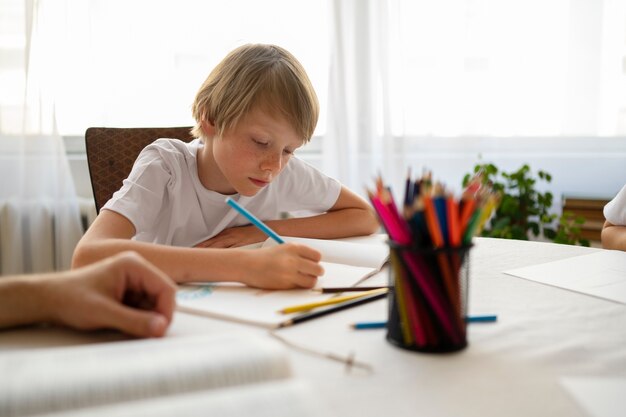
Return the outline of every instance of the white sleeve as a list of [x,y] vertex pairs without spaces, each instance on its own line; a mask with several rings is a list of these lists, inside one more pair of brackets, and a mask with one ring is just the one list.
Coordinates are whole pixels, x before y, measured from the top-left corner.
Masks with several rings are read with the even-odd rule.
[[294,157],[289,163],[284,172],[280,174],[281,185],[282,207],[285,211],[297,211],[301,210],[315,212],[326,212],[335,204],[340,194],[341,188],[340,182],[324,174],[312,166],[299,159]]
[[604,215],[607,221],[615,225],[626,226],[626,184],[620,191],[604,208]]
[[167,165],[157,149],[152,145],[148,145],[140,154],[135,162],[128,178],[123,181],[123,185],[102,208],[114,211],[126,217],[135,226],[136,234],[152,230],[157,222],[162,208],[168,197],[167,189],[172,179],[171,169]]

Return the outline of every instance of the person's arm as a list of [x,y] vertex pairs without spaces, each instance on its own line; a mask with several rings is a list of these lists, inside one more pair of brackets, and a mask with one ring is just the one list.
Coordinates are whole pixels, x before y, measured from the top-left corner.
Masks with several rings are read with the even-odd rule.
[[602,247],[606,249],[612,249],[626,251],[626,226],[621,226],[615,225],[609,222],[610,221],[605,221],[601,234]]
[[[338,199],[331,209],[326,213],[310,217],[294,218],[282,220],[266,221],[267,225],[280,235],[286,236],[322,239],[332,239],[356,236],[362,236],[374,233],[379,229],[379,224],[373,209],[366,201],[346,187],[342,186]],[[243,226],[227,229],[210,239],[199,244],[198,247],[212,248],[235,247],[261,242],[268,237],[254,226]]]
[[0,328],[38,323],[51,323],[63,325],[82,330],[105,328],[114,328],[135,336],[146,337],[162,336],[170,324],[175,306],[175,287],[172,281],[162,272],[135,253],[124,253],[86,267],[71,271],[37,275],[0,278]]
[[272,221],[267,224],[280,234],[288,236],[330,239],[369,235],[379,230],[379,224],[373,208],[362,198],[346,187],[342,186],[339,197],[331,209],[326,213],[316,216]]
[[201,281],[236,281],[250,286],[267,289],[310,288],[315,285],[317,277],[323,274],[323,269],[319,263],[322,255],[317,251],[302,245],[287,244],[259,250],[186,248],[155,244],[131,240],[135,233],[134,227],[130,221],[118,213],[104,209],[87,231],[77,246],[73,259],[73,267],[79,267],[127,250],[136,251],[178,282]]

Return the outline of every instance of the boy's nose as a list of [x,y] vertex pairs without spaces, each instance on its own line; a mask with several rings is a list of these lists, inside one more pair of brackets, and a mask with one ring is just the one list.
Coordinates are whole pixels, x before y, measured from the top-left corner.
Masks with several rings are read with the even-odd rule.
[[274,154],[269,155],[265,158],[264,158],[260,167],[264,170],[268,170],[272,172],[276,172],[280,171],[282,165],[282,161],[281,156],[273,153]]

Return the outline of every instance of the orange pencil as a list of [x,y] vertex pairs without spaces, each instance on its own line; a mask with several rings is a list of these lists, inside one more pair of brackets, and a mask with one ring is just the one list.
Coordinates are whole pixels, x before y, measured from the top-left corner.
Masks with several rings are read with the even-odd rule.
[[461,234],[459,212],[459,207],[453,196],[446,199],[447,207],[448,224],[449,240],[451,247],[456,247],[460,246],[461,242]]
[[438,248],[444,246],[444,241],[441,230],[439,225],[440,223],[438,219],[436,210],[434,204],[432,196],[425,196],[424,199],[425,210],[425,214],[427,226],[431,236],[434,246]]

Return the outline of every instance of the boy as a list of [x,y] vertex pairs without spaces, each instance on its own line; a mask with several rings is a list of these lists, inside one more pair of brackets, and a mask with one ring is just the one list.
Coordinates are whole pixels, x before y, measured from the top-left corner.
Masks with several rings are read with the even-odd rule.
[[[225,196],[231,196],[281,235],[329,239],[374,233],[378,227],[377,219],[367,202],[337,182],[296,158],[292,158],[294,151],[311,139],[318,117],[318,101],[312,86],[301,64],[287,50],[271,45],[245,45],[231,52],[211,73],[198,92],[193,105],[193,114],[196,124],[192,132],[197,139],[188,144],[173,139],[160,139],[144,149],[137,159],[129,177],[106,205],[78,245],[72,263],[79,266],[124,250],[136,250],[178,282],[206,280],[241,282],[250,286],[272,289],[314,286],[317,277],[323,273],[318,252],[302,245],[288,244],[255,251],[234,248],[266,240],[266,236],[225,204]],[[311,217],[280,220],[280,212],[304,210],[320,214]]]

